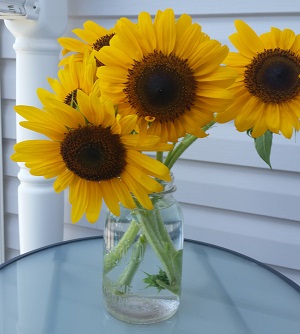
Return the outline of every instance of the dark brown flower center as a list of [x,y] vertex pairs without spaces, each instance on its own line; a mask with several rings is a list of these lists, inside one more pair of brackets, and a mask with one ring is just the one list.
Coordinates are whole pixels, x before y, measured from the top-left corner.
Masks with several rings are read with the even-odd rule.
[[[93,46],[92,46],[94,50],[98,51],[104,46],[109,46],[109,43],[111,39],[115,34],[113,32],[112,34],[108,34],[103,36],[100,38],[95,42],[94,42]],[[96,57],[96,66],[99,67],[105,65],[101,62],[100,62]]]
[[122,143],[121,143],[119,135],[111,133],[110,128],[104,128],[101,126],[84,126],[68,132],[61,144],[60,153],[68,169],[81,178],[90,181],[100,181],[109,180],[120,176],[126,165],[126,151]]
[[144,118],[155,119],[161,123],[166,122],[173,121],[181,116],[187,111],[191,109],[196,97],[196,91],[197,85],[191,69],[188,65],[186,60],[180,58],[173,54],[165,55],[159,51],[155,51],[146,56],[140,61],[135,61],[133,67],[128,72],[128,80],[125,84],[126,87],[124,91],[128,99],[129,104],[136,109],[139,116]]
[[268,49],[254,57],[250,65],[248,65],[244,75],[244,79],[245,85],[250,93],[257,97],[266,103],[280,103],[292,99],[300,93],[300,81],[299,77],[300,73],[300,57],[290,50],[283,50],[279,48],[274,49]]

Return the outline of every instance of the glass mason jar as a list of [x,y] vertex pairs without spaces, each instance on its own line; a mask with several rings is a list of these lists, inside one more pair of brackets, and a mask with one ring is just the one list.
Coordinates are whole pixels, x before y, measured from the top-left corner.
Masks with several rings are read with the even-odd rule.
[[144,324],[154,323],[168,319],[177,311],[180,303],[183,241],[183,217],[181,208],[173,195],[176,188],[172,181],[164,184],[164,190],[160,193],[155,193],[150,196],[154,207],[153,211],[140,208],[132,210],[121,207],[121,213],[118,217],[109,212],[107,214],[104,233],[104,247],[103,280],[102,286],[104,299],[107,311],[116,318],[129,323]]

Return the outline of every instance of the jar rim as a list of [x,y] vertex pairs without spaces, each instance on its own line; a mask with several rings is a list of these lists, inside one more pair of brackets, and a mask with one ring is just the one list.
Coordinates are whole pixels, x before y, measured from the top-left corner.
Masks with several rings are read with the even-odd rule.
[[149,196],[160,196],[168,194],[176,191],[177,189],[176,185],[174,183],[174,176],[172,172],[170,172],[171,180],[172,181],[168,181],[160,180],[156,178],[157,183],[158,182],[164,187],[162,191],[158,192],[154,192],[149,194]]

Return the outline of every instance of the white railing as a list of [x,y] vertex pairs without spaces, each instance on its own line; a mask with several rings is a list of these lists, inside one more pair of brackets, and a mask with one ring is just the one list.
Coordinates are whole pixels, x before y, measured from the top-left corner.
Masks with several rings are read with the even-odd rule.
[[[48,88],[47,78],[56,76],[57,72],[60,50],[57,40],[65,31],[68,19],[67,0],[38,0],[38,17],[18,19],[5,20],[5,25],[15,37],[14,49],[16,53],[16,105],[22,104],[39,107],[41,106],[36,94],[36,88],[41,87]],[[20,182],[18,193],[20,252],[23,253],[45,245],[63,240],[64,212],[64,201],[63,194],[56,194],[53,189],[53,180],[47,180],[42,177],[31,176],[24,164],[19,164],[20,170],[18,175]],[[17,141],[32,139],[43,139],[44,137],[19,126],[20,117],[17,117]]]
[[[2,139],[0,142],[0,152],[2,153],[0,156],[0,265],[5,259],[5,255],[4,250],[5,252],[4,233],[4,200],[3,191],[4,187],[3,182],[3,156]],[[2,117],[1,116],[1,101],[0,103],[0,138],[2,138],[2,126],[1,121]],[[0,84],[0,102],[1,100],[1,82]]]

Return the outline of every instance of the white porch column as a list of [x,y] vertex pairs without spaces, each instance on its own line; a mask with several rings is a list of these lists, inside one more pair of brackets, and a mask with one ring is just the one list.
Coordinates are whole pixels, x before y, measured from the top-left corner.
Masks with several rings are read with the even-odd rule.
[[[42,107],[35,93],[38,87],[50,88],[47,82],[47,77],[57,77],[60,48],[56,39],[64,34],[68,19],[67,0],[39,0],[39,16],[37,20],[17,19],[5,21],[6,26],[15,37],[14,49],[16,53],[16,105],[23,104],[38,107]],[[63,241],[64,205],[63,194],[56,194],[53,189],[53,180],[47,180],[42,177],[31,176],[24,166],[20,163],[20,171],[18,175],[20,182],[18,193],[20,252],[23,253],[53,243]],[[18,125],[21,118],[17,115],[17,142],[32,139],[42,139],[43,136],[32,131],[26,130]]]

